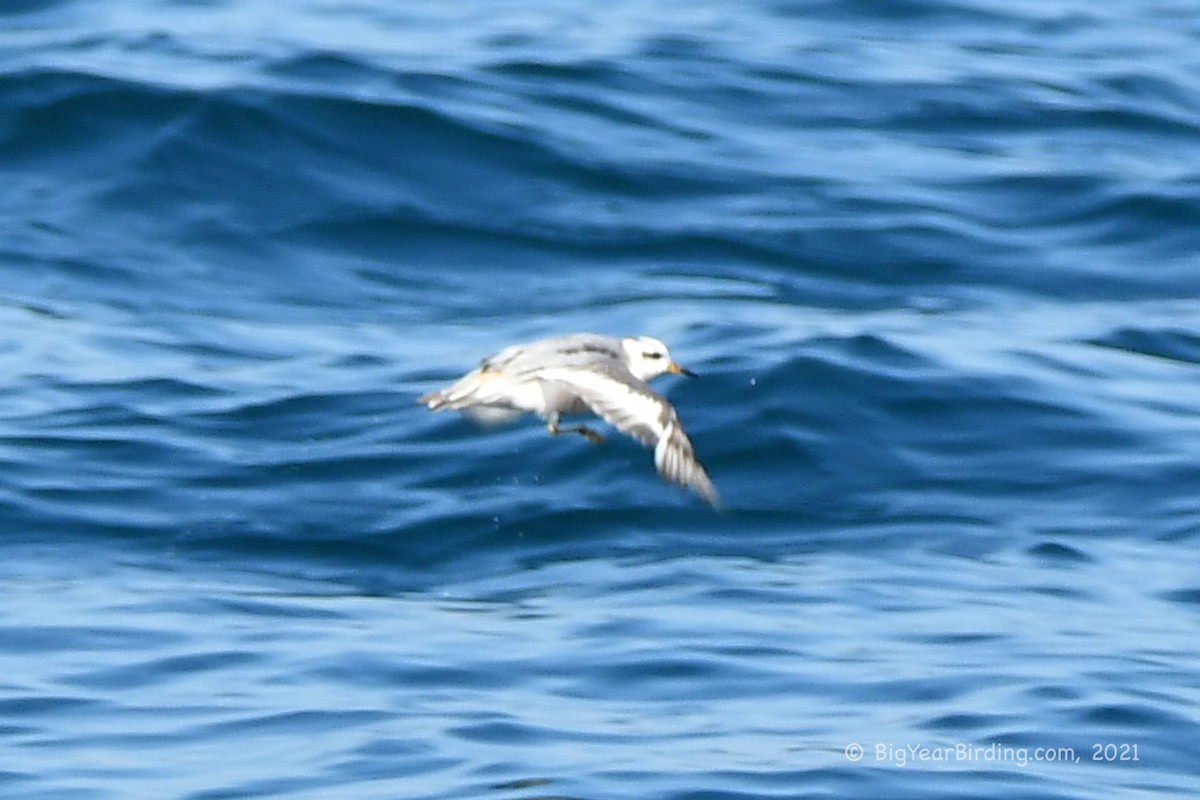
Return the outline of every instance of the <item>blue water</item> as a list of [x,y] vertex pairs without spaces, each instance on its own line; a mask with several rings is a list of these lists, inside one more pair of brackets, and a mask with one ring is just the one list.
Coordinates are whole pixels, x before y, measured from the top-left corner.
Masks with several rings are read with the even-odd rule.
[[[742,3],[227,0],[8,0],[0,13],[0,796],[16,799],[589,798],[1174,798],[1192,793],[1200,767],[1200,22],[1192,0],[876,0]],[[722,515],[656,479],[649,452],[618,436],[596,449],[577,437],[550,438],[535,420],[491,431],[419,407],[414,400],[511,342],[577,330],[660,336],[700,380],[662,379],[728,506]]]

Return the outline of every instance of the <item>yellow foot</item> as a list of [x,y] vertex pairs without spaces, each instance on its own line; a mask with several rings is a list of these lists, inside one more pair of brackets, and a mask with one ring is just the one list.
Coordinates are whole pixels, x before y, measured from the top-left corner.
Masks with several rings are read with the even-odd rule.
[[599,445],[604,443],[605,437],[601,434],[591,429],[581,426],[577,431],[586,438],[591,443],[595,445]]
[[553,435],[558,435],[564,433],[577,433],[583,436],[593,444],[600,444],[605,441],[605,437],[601,434],[585,426],[574,426],[562,428],[558,427],[556,423],[551,422],[547,425],[549,432]]

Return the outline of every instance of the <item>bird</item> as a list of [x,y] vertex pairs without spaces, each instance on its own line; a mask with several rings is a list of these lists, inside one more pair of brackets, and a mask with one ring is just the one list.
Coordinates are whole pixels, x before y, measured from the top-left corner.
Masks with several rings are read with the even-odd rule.
[[596,445],[604,442],[604,435],[584,425],[560,426],[561,415],[591,413],[653,450],[655,467],[663,480],[693,492],[716,509],[721,506],[718,492],[698,457],[673,405],[650,387],[648,381],[666,373],[695,377],[695,373],[674,362],[665,343],[650,336],[617,338],[591,333],[573,333],[510,346],[481,360],[478,366],[447,387],[421,396],[417,401],[432,411],[458,410],[482,423],[502,423],[528,412],[543,418],[550,434],[577,433]]

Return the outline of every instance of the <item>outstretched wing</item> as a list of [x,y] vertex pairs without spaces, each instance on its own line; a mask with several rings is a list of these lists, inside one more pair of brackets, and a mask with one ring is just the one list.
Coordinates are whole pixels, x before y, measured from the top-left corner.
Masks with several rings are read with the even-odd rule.
[[695,456],[693,446],[672,408],[671,417],[655,448],[655,464],[660,475],[665,479],[682,487],[690,487],[703,499],[715,508],[720,506],[719,494],[706,471]]
[[684,430],[672,405],[647,384],[626,371],[611,370],[605,371],[544,369],[539,376],[541,380],[558,383],[567,391],[574,394],[596,414],[614,427],[655,450],[655,465],[660,475],[666,480],[683,488],[690,488],[713,506],[719,505],[719,498],[714,485],[695,455],[694,448]]

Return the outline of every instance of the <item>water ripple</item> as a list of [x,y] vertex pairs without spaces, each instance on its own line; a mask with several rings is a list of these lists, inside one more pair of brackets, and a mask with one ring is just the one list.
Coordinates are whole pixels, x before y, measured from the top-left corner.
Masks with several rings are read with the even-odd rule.
[[[1197,169],[1196,13],[1180,0],[1105,5],[963,2],[751,3],[732,16],[702,5],[622,1],[597,9],[468,2],[420,9],[377,3],[156,3],[19,1],[0,9],[0,280],[0,586],[0,739],[16,759],[0,779],[6,797],[615,797],[1091,797],[1099,780],[1119,793],[1172,798],[1192,791],[1197,525]],[[720,515],[659,481],[648,450],[617,436],[601,448],[548,435],[536,420],[483,431],[414,400],[507,343],[574,330],[659,335],[702,379],[661,381],[729,505]]]

